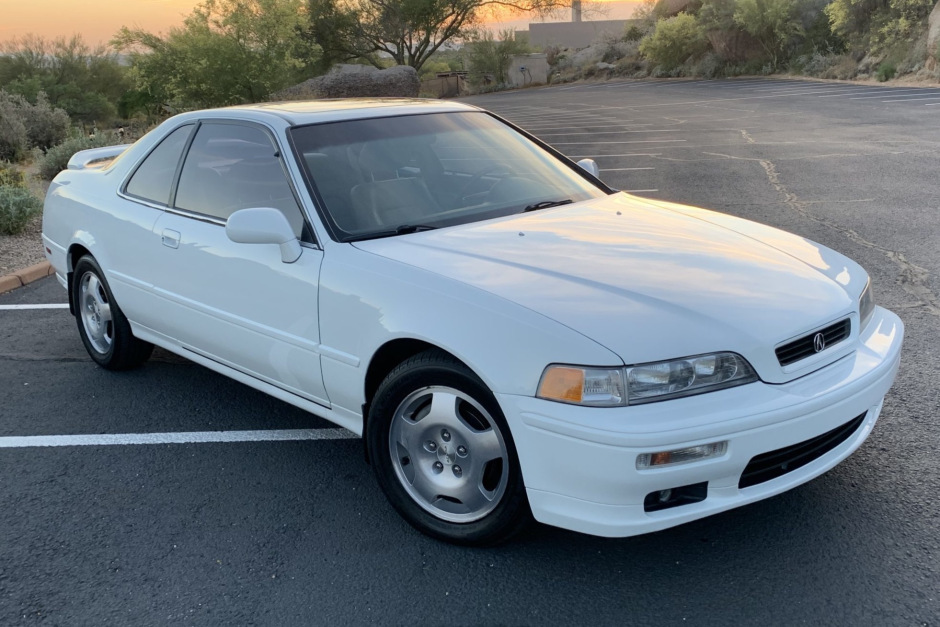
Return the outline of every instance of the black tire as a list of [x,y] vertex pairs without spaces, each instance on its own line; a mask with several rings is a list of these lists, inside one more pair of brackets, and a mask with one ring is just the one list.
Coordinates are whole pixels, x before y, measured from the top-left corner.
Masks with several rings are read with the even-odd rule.
[[95,362],[104,368],[117,371],[135,368],[147,360],[153,351],[153,345],[134,337],[129,323],[117,304],[108,285],[103,272],[93,257],[87,255],[80,258],[76,264],[72,276],[72,298],[79,334],[88,353]]
[[378,482],[392,506],[416,529],[434,538],[460,545],[487,546],[503,542],[522,529],[531,519],[518,458],[510,430],[495,398],[482,381],[460,362],[442,351],[429,350],[408,359],[393,369],[379,386],[369,412],[366,447]]

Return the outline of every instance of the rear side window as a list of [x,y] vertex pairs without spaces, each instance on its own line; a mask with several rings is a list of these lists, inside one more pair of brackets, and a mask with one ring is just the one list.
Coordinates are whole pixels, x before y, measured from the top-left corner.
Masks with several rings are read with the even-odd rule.
[[128,182],[125,191],[129,195],[163,205],[168,205],[173,179],[183,150],[189,136],[193,129],[193,125],[187,125],[179,128],[171,133],[147,156],[134,173]]
[[287,218],[297,236],[303,239],[304,220],[272,140],[263,130],[252,126],[226,123],[203,123],[192,142],[181,172],[175,199],[176,208],[227,220],[230,215],[241,208],[268,207],[279,209]]

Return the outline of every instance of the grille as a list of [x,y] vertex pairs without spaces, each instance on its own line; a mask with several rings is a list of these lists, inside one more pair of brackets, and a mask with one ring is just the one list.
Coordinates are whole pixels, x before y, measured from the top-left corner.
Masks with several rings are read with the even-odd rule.
[[781,366],[785,366],[815,354],[814,339],[818,332],[823,334],[826,348],[847,338],[850,333],[850,319],[845,319],[822,329],[808,334],[798,339],[788,343],[776,349],[776,355]]
[[781,476],[808,464],[829,452],[845,441],[862,425],[867,412],[824,434],[794,445],[765,453],[752,458],[741,475],[738,488],[744,488],[759,484]]

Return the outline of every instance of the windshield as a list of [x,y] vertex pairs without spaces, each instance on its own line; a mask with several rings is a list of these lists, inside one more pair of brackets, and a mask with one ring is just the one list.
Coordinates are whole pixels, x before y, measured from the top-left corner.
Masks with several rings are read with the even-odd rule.
[[518,132],[484,112],[458,112],[356,120],[297,127],[291,130],[295,149],[325,209],[325,217],[341,242],[394,235],[472,222],[603,196],[608,193]]

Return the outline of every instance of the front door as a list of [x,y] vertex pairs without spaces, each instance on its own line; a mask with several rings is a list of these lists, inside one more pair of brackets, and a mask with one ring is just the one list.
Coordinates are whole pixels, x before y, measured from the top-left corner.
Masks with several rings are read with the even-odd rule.
[[[157,221],[152,232],[160,251],[152,275],[155,294],[174,321],[154,330],[168,335],[186,349],[312,401],[329,406],[320,367],[318,309],[318,283],[322,252],[316,247],[280,159],[273,137],[262,127],[246,124],[206,122],[199,125],[184,162],[170,207]],[[252,207],[272,207],[283,211],[304,245],[301,257],[295,263],[283,263],[278,245],[238,244],[226,238],[224,223],[235,210]]]

